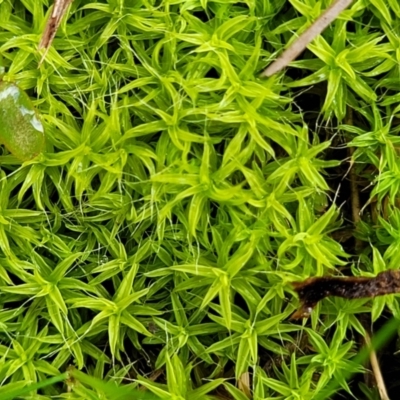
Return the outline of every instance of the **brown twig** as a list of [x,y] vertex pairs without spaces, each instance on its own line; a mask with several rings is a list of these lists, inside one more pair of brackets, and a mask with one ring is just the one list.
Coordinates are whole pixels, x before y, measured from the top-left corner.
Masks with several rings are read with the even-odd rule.
[[336,19],[339,14],[352,3],[353,0],[336,0],[330,7],[326,9],[316,21],[292,43],[292,45],[283,52],[281,56],[265,69],[261,75],[263,77],[269,77],[285,68],[286,66],[300,55],[311,41],[323,31],[332,21]]
[[62,19],[68,7],[73,0],[55,0],[53,6],[51,14],[48,20],[39,45],[39,49],[45,49],[38,66],[39,68],[46,56],[52,43]]
[[290,317],[293,319],[305,318],[309,316],[312,310],[318,302],[327,297],[332,296],[340,297],[348,299],[371,298],[387,294],[400,293],[400,270],[389,270],[379,273],[375,278],[361,277],[313,277],[301,282],[293,282],[292,284],[299,297],[301,302],[301,307]]

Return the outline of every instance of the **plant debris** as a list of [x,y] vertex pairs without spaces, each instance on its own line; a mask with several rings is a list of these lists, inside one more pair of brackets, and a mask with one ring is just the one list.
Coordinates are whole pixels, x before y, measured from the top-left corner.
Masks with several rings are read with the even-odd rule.
[[55,0],[51,14],[48,20],[39,45],[39,50],[44,48],[45,50],[39,63],[39,68],[46,56],[52,43],[62,19],[68,7],[73,0]]
[[300,308],[291,316],[291,319],[297,319],[309,317],[313,309],[319,301],[330,296],[340,297],[348,299],[355,299],[373,297],[396,293],[400,293],[400,270],[389,270],[379,273],[375,278],[359,277],[347,277],[343,278],[333,277],[313,277],[301,282],[294,282],[292,284],[299,297],[301,304]]
[[353,0],[337,0],[328,8],[327,8],[315,22],[293,42],[291,46],[284,51],[280,57],[264,70],[261,76],[264,77],[269,77],[285,68],[288,64],[294,60],[304,51],[306,47],[314,38],[320,34],[327,28],[329,24],[337,18],[339,14],[351,4]]

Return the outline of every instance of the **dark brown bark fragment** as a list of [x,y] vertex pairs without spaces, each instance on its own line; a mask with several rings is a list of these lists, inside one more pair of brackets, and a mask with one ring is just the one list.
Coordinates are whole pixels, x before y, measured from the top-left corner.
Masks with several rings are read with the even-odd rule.
[[301,302],[301,306],[291,317],[291,319],[305,318],[309,316],[312,310],[318,302],[327,297],[332,296],[340,297],[348,299],[371,298],[378,296],[400,292],[400,270],[390,270],[379,273],[375,278],[357,277],[346,277],[342,278],[336,277],[316,277],[310,278],[302,282],[297,282],[291,283],[298,295]]

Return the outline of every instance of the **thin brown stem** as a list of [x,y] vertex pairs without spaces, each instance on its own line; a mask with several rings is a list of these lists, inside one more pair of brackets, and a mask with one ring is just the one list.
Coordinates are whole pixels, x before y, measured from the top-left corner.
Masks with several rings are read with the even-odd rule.
[[[349,175],[350,185],[351,199],[352,217],[355,228],[361,220],[361,211],[359,193],[357,180],[357,176],[355,168],[354,153],[354,147],[349,147],[348,151],[350,158],[350,166]],[[348,107],[346,124],[353,126],[353,117],[352,108]],[[355,253],[358,254],[361,252],[363,243],[359,239],[355,238]]]
[[325,10],[317,20],[290,45],[282,54],[278,59],[273,62],[270,66],[265,69],[261,75],[263,77],[269,77],[285,68],[290,62],[294,60],[303,52],[307,45],[327,27],[333,20],[337,18],[340,13],[352,3],[352,0],[336,0],[329,8]]
[[387,391],[385,384],[380,367],[378,359],[375,351],[371,345],[371,341],[370,336],[367,331],[365,334],[364,339],[366,344],[370,349],[370,362],[380,396],[381,400],[390,400]]
[[[388,396],[387,392],[375,350],[371,346],[370,334],[366,328],[365,334],[362,338],[366,346],[370,348],[370,353],[369,360],[373,375],[367,374],[366,381],[371,384],[371,378],[378,388],[381,400],[390,400]],[[350,169],[349,173],[351,197],[352,215],[353,222],[356,227],[361,220],[361,211],[359,193],[357,181],[357,175],[355,170],[354,147],[349,147],[350,165]],[[355,238],[355,251],[357,254],[361,252],[363,243],[359,239]],[[348,108],[346,124],[353,125],[353,116],[352,109]]]

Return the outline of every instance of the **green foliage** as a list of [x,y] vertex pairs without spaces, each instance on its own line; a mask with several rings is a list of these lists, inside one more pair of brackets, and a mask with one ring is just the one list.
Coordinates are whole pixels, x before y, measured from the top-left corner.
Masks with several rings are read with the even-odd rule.
[[[263,81],[257,74],[315,20],[331,1],[291,0],[228,1],[186,0],[74,0],[40,69],[37,46],[49,11],[49,0],[4,0],[0,2],[0,51],[5,69],[3,86],[23,89],[40,115],[46,135],[46,150],[35,158],[12,155],[4,147],[0,156],[0,394],[29,389],[16,395],[29,399],[129,398],[136,388],[154,398],[204,400],[223,396],[245,400],[244,377],[250,376],[249,390],[255,399],[330,399],[332,383],[348,392],[354,391],[348,374],[364,371],[355,355],[360,346],[350,338],[366,332],[357,314],[370,314],[374,322],[387,312],[400,319],[399,299],[394,295],[351,302],[335,298],[320,302],[308,323],[300,324],[287,319],[299,304],[289,283],[315,275],[338,274],[356,251],[352,240],[342,247],[337,232],[351,216],[348,196],[342,187],[334,194],[347,171],[345,147],[353,147],[352,159],[365,211],[355,233],[364,244],[360,259],[350,270],[355,276],[372,276],[389,268],[398,268],[400,258],[399,165],[399,6],[395,0],[357,0],[283,73]],[[75,366],[74,382],[57,383],[71,364]],[[10,151],[14,150],[3,136],[8,134],[1,113],[0,139]]]

